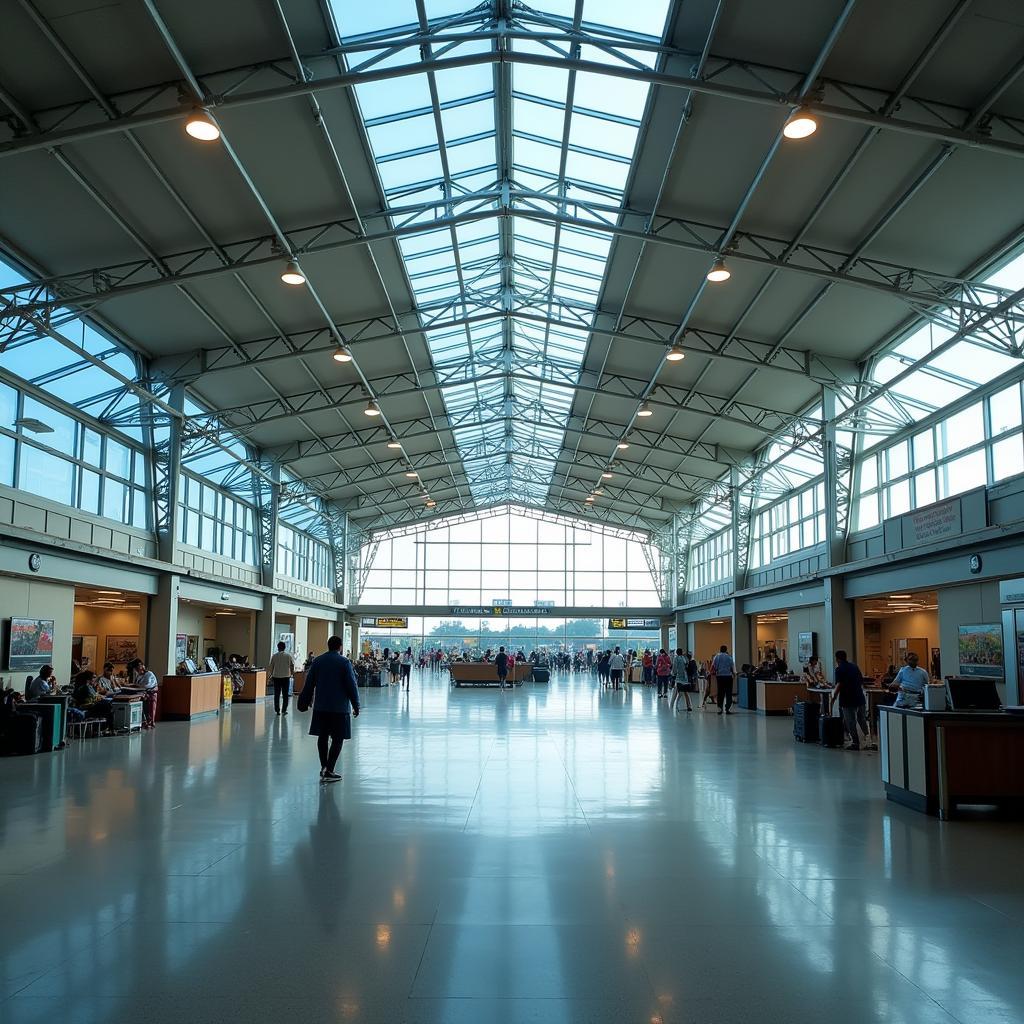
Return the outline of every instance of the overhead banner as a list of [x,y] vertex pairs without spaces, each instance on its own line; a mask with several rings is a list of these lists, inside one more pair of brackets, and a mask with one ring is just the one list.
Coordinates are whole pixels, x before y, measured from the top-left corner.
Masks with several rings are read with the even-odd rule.
[[360,628],[408,629],[409,617],[368,617],[360,618]]
[[653,630],[660,629],[661,625],[661,620],[657,618],[641,618],[613,617],[608,619],[608,628],[611,630],[627,630],[631,629],[640,630]]
[[481,617],[524,616],[533,616],[549,614],[549,609],[535,606],[517,606],[489,605],[491,606],[467,607],[450,607],[449,614],[453,616],[477,616]]

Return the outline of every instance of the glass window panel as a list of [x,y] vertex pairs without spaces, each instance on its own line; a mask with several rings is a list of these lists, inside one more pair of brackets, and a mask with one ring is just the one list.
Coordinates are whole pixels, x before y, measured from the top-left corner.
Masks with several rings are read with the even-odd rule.
[[870,455],[863,459],[861,470],[861,478],[860,483],[862,491],[866,491],[874,489],[878,485],[877,462],[877,455]]
[[1016,384],[999,392],[989,398],[991,430],[993,438],[1021,426],[1022,420],[1021,414],[1020,385]]
[[107,476],[104,481],[102,494],[103,516],[124,522],[126,518],[126,505],[127,489],[125,485]]
[[964,492],[987,484],[986,456],[984,451],[976,451],[953,460],[940,467],[940,497],[946,497]]
[[992,444],[993,481],[998,481],[1017,474],[1024,472],[1024,447],[1022,447],[1022,436],[1019,432]]
[[877,526],[879,522],[878,505],[877,493],[863,498],[859,499],[858,503],[857,518],[857,529],[867,529]]
[[887,516],[900,515],[910,510],[910,490],[909,481],[904,480],[887,488]]
[[101,435],[97,432],[87,428],[83,428],[82,451],[82,460],[98,468],[102,465],[101,461],[102,439]]
[[17,417],[17,391],[12,387],[0,382],[0,426],[12,431],[16,429],[14,425]]
[[72,504],[74,473],[74,466],[66,460],[35,448],[28,444],[22,443],[18,487],[24,490],[63,504]]
[[82,510],[95,514],[99,514],[100,480],[99,474],[88,470],[82,470],[81,493],[80,506]]
[[982,404],[979,402],[952,416],[937,428],[939,439],[941,454],[946,455],[955,454],[984,440],[984,428]]
[[0,483],[9,486],[13,486],[15,458],[15,440],[7,435],[0,435]]
[[932,503],[936,500],[935,469],[930,468],[914,476],[915,486],[915,507],[921,507]]
[[134,488],[132,494],[132,506],[131,521],[132,525],[140,529],[148,529],[148,505],[145,491],[138,488]]
[[933,430],[930,428],[914,436],[913,441],[913,455],[915,468],[922,468],[932,463],[935,459]]
[[889,448],[885,453],[887,462],[887,479],[892,480],[904,475],[908,472],[909,467],[908,460],[908,447],[907,442],[903,441]]
[[125,479],[129,479],[131,474],[131,450],[126,446],[108,437],[106,443],[105,466],[107,471]]

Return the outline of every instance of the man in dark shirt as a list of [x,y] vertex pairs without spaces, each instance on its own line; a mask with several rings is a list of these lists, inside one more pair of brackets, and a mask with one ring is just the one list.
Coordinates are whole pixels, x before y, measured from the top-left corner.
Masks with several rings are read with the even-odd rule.
[[297,702],[299,712],[305,712],[312,704],[313,712],[309,733],[318,737],[321,783],[340,782],[341,776],[334,771],[344,740],[351,738],[351,720],[360,714],[360,703],[357,685],[351,662],[341,654],[342,639],[333,635],[328,641],[328,651],[314,660],[307,674],[305,684]]
[[495,664],[500,688],[505,689],[508,672],[509,660],[504,647],[505,646],[501,646],[495,660]]
[[836,667],[835,672],[835,684],[832,696],[838,702],[845,728],[852,742],[846,749],[860,750],[859,726],[867,739],[869,733],[865,707],[866,703],[863,687],[863,679],[861,671],[856,664],[848,660],[846,652],[838,649],[835,654]]

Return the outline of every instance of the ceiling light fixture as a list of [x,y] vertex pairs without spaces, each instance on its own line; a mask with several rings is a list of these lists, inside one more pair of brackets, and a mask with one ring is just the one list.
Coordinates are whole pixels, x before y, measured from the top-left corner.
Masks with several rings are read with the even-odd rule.
[[381,411],[377,403],[374,399],[370,398],[367,403],[364,413],[367,416],[376,417],[381,415]]
[[653,410],[650,408],[648,400],[644,400],[641,404],[637,412],[637,416],[642,417],[649,417],[653,415]]
[[727,266],[723,257],[718,257],[713,264],[706,276],[707,281],[714,283],[724,282],[730,279],[731,273]]
[[786,138],[794,140],[804,139],[815,133],[819,123],[807,106],[801,106],[789,116],[783,128],[783,134]]
[[185,122],[185,129],[188,135],[196,140],[206,142],[215,141],[220,138],[221,133],[219,128],[210,115],[204,109],[196,107]]
[[295,260],[289,260],[284,270],[281,274],[281,281],[289,285],[294,286],[305,284],[306,280],[299,267]]
[[428,508],[432,508],[436,506],[436,501],[432,499],[427,499],[425,502],[425,506]]
[[625,450],[630,447],[629,443],[624,441],[620,441],[617,445],[618,450]]
[[682,361],[685,357],[685,352],[681,345],[676,341],[670,348],[665,358],[669,361],[674,362]]
[[387,448],[395,450],[400,450],[402,447],[401,443],[396,440],[392,440],[387,443]]
[[54,432],[54,428],[48,424],[34,417],[22,417],[15,420],[15,426],[17,426],[34,433],[47,433]]
[[336,349],[332,357],[334,360],[340,363],[345,363],[353,361],[353,356],[351,350],[345,343],[341,343]]
[[590,495],[584,500],[589,503],[594,503],[595,499],[594,495]]
[[889,597],[890,600],[909,599],[913,596],[909,594],[890,594]]
[[409,478],[414,478],[418,477],[418,473],[414,470],[410,470],[405,472],[405,476]]
[[605,470],[607,471],[602,472],[602,478],[607,479],[612,479],[614,474],[609,470]]

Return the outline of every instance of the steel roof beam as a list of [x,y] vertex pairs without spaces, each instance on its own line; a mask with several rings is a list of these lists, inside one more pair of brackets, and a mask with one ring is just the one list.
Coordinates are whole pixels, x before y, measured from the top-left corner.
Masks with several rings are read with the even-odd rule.
[[[253,70],[280,73],[280,65],[292,62],[286,57],[208,74],[197,80],[204,105],[216,113],[252,105],[314,95],[318,93],[450,69],[505,63],[591,73],[768,107],[782,114],[799,88],[799,73],[713,54],[701,75],[695,76],[582,59],[578,57],[534,53],[507,48],[417,60],[404,64],[327,74],[269,87],[259,87],[265,75],[253,75]],[[826,78],[817,80],[828,101],[811,98],[806,103],[818,116],[908,134],[930,140],[1018,158],[1024,157],[1020,118],[993,116],[989,131],[964,131],[951,126],[961,111],[950,104],[907,95],[904,107],[912,108],[919,121],[882,112],[885,90]],[[94,98],[31,113],[38,123],[52,126],[45,131],[18,135],[0,144],[0,158],[151,125],[184,120],[192,108],[177,98],[185,81],[159,83],[109,97],[118,108],[132,111],[113,119],[63,127],[66,123],[92,114]],[[501,28],[469,33],[468,46],[508,36]],[[692,64],[694,55],[662,46],[661,56],[681,56]],[[302,58],[307,67],[324,58],[322,54]],[[432,46],[445,44],[443,33],[431,38]],[[418,54],[419,43],[404,44]],[[730,76],[749,85],[725,81]],[[579,43],[566,35],[569,47]],[[992,137],[997,127],[1005,137]]]

